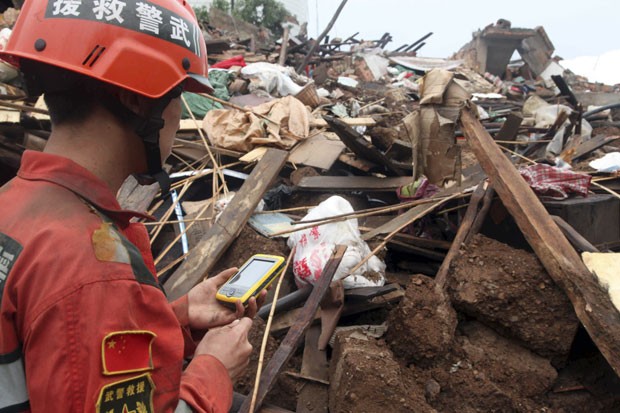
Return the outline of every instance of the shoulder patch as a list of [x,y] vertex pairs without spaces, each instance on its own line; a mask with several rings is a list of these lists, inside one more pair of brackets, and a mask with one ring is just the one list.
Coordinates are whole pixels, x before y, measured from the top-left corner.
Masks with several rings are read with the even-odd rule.
[[113,332],[106,335],[102,342],[102,352],[103,374],[108,375],[122,374],[136,372],[147,371],[153,369],[151,346],[156,334],[150,331],[125,331]]
[[116,230],[114,228],[111,223],[102,222],[101,226],[93,232],[92,239],[92,243],[95,255],[97,260],[107,262],[116,262],[128,264],[131,263],[128,251]]
[[109,384],[105,386],[101,389],[96,408],[96,413],[150,413],[154,412],[153,405],[153,395],[155,388],[154,384],[149,373],[139,376]]
[[144,261],[139,249],[126,238],[114,224],[111,219],[91,205],[86,203],[92,211],[100,217],[103,221],[100,227],[93,232],[92,240],[95,256],[99,261],[103,261],[123,263],[131,265],[132,270],[137,281],[143,284],[154,286],[164,292],[155,275],[151,273]]
[[9,274],[15,262],[23,249],[22,245],[12,238],[5,234],[0,233],[0,302],[1,304],[5,284]]

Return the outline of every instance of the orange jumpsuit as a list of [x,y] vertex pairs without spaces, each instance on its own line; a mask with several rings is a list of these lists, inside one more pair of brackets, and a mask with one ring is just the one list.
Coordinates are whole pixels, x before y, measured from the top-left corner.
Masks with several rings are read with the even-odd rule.
[[147,233],[143,225],[128,222],[139,213],[123,211],[107,185],[81,166],[63,157],[26,150],[17,176],[0,189],[0,411],[133,413],[183,411],[210,412],[227,412],[232,402],[232,385],[225,367],[214,357],[204,355],[195,357],[183,372],[184,357],[191,355],[194,349],[187,330],[187,300],[183,298],[170,305],[156,279]]

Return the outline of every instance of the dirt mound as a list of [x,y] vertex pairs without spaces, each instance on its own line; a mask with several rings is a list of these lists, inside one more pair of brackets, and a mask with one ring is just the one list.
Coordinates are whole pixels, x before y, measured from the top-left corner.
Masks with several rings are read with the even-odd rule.
[[457,322],[456,314],[450,305],[447,298],[443,293],[436,290],[434,279],[421,275],[415,275],[407,286],[405,296],[399,306],[392,310],[388,318],[389,329],[386,338],[394,354],[407,363],[414,362],[424,365],[431,363],[434,359],[441,357],[450,350],[452,343]]
[[459,325],[459,330],[463,332],[462,343],[462,348],[475,370],[480,371],[506,392],[519,397],[534,397],[543,394],[551,388],[558,375],[548,360],[518,345],[513,341],[501,337],[492,330],[477,322],[471,322]]
[[506,336],[517,339],[526,347],[544,356],[552,356],[558,363],[567,357],[578,326],[578,321],[570,302],[564,293],[557,287],[534,255],[525,251],[513,248],[478,234],[470,244],[463,249],[453,263],[449,284],[449,294],[456,309],[492,327]]
[[424,401],[423,390],[410,385],[404,374],[406,370],[401,367],[390,350],[383,342],[359,336],[349,332],[337,335],[333,356],[338,363],[332,363],[330,371],[329,412],[349,413],[367,413],[382,412],[388,409],[392,412],[399,413],[435,413],[437,412]]

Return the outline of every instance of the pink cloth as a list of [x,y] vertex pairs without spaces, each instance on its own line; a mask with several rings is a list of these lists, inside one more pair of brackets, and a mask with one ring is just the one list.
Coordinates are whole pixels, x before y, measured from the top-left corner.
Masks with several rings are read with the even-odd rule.
[[582,196],[587,197],[590,184],[592,178],[591,176],[557,168],[552,166],[541,164],[537,164],[527,167],[523,167],[519,169],[520,174],[537,194],[552,197],[558,199],[563,199],[567,198],[569,194],[574,193]]

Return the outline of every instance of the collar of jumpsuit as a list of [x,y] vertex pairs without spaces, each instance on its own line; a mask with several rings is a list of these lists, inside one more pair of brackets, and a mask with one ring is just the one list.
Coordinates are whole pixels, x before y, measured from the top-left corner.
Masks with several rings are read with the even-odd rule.
[[115,195],[103,181],[85,168],[65,157],[36,151],[26,150],[23,154],[20,168],[17,174],[22,179],[35,181],[37,180],[50,182],[66,188],[85,200],[118,223],[124,226],[128,225],[130,220],[135,217],[153,220],[152,216],[135,211],[123,210],[117,200]]

